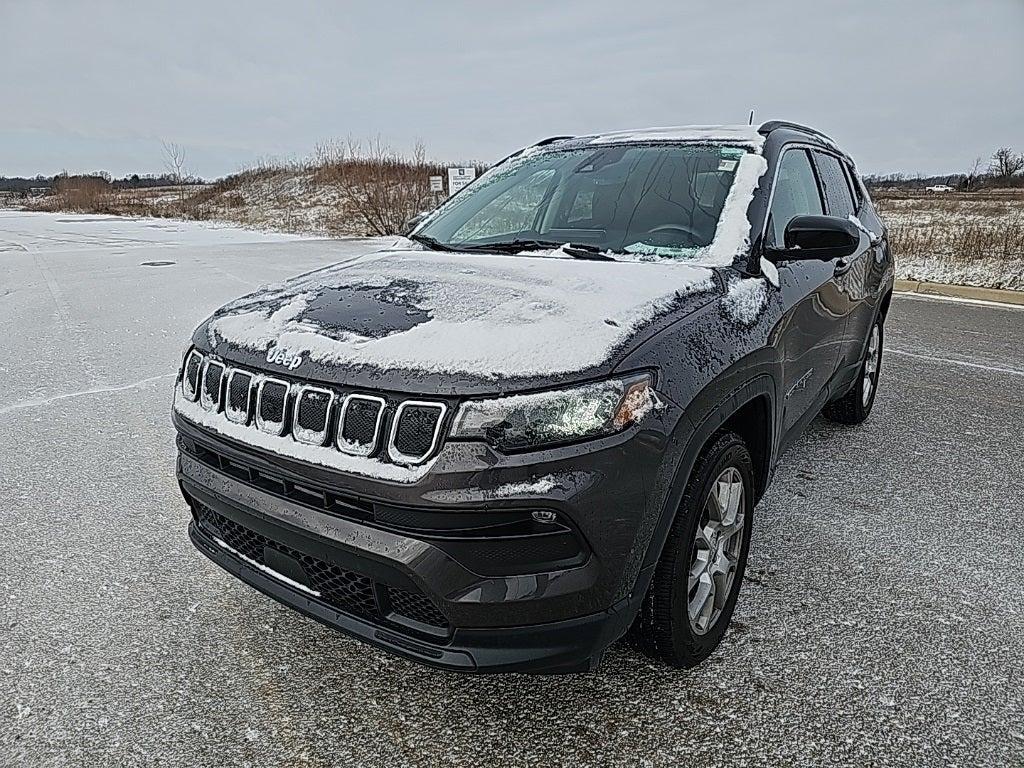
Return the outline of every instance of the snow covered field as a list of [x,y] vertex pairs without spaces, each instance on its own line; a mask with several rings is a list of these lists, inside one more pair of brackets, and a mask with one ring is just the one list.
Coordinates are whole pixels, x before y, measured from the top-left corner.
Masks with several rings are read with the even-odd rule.
[[255,233],[230,225],[200,224],[175,220],[55,213],[34,213],[12,210],[0,210],[0,253],[22,252],[106,250],[114,254],[123,253],[126,249],[159,246],[174,246],[178,248],[192,246],[204,247],[257,242],[289,242],[295,239],[294,235],[270,233]]
[[468,678],[431,671],[364,646],[276,604],[218,569],[192,548],[185,532],[188,514],[175,482],[170,385],[189,333],[212,309],[260,284],[350,257],[365,249],[367,241],[306,239],[166,221],[4,212],[0,214],[0,510],[0,766],[371,765],[408,766],[566,765],[1009,766],[1024,761],[1024,587],[1020,578],[1024,555],[1024,463],[1017,443],[1024,426],[1018,391],[1024,380],[1024,311],[897,296],[892,307],[881,388],[871,420],[855,430],[818,421],[784,458],[770,492],[757,508],[750,562],[732,626],[720,650],[694,671],[670,670],[615,645],[595,674],[561,677]]
[[971,193],[926,194],[887,190],[876,195],[876,203],[888,228],[897,268],[897,278],[952,284],[1016,290],[1024,290],[1024,190],[983,190]]

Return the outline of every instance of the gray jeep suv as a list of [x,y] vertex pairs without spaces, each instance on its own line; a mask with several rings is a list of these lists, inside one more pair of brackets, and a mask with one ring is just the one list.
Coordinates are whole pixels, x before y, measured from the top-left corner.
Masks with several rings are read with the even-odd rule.
[[756,504],[766,491],[779,457],[818,413],[850,425],[869,416],[878,386],[884,326],[894,280],[885,230],[849,157],[824,135],[795,123],[771,122],[757,127],[688,127],[549,139],[506,158],[421,221],[409,235],[367,250],[365,255],[261,289],[222,308],[197,328],[176,384],[173,409],[180,487],[192,513],[190,536],[200,552],[256,589],[339,630],[416,661],[452,670],[565,672],[592,669],[610,643],[625,636],[641,650],[675,666],[694,666],[714,650],[727,629],[743,577]]

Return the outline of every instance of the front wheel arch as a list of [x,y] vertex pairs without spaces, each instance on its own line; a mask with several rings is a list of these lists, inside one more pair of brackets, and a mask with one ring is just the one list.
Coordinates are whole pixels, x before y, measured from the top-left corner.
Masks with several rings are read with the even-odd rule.
[[702,452],[722,431],[733,431],[743,437],[754,460],[755,486],[755,504],[770,485],[777,449],[775,382],[768,373],[760,373],[735,390],[715,406],[705,411],[695,423],[691,423],[692,431],[677,461],[670,487],[662,506],[660,516],[648,543],[635,591],[646,588],[650,570],[660,557],[690,477]]

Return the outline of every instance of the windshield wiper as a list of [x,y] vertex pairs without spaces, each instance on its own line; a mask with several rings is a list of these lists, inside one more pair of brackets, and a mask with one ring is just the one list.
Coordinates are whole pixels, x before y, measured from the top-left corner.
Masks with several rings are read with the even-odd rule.
[[566,243],[561,250],[574,258],[587,260],[604,261],[616,261],[608,252],[595,246],[584,244],[572,244]]
[[515,240],[477,244],[463,247],[467,251],[489,251],[499,253],[518,253],[524,250],[535,249],[539,250],[558,249],[572,257],[581,259],[614,261],[615,260],[600,248],[589,244],[581,244],[535,239],[513,239]]
[[440,251],[453,251],[457,249],[442,242],[433,237],[422,235],[410,235],[409,239],[421,244],[431,250]]

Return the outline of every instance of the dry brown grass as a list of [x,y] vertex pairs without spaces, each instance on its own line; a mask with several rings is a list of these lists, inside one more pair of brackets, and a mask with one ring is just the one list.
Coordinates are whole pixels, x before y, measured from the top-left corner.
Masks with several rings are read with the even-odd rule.
[[884,195],[875,194],[875,201],[889,228],[891,243],[897,256],[921,257],[941,254],[958,261],[967,261],[980,258],[1024,258],[1024,190],[988,190],[972,193],[928,194],[887,190]]
[[891,190],[873,196],[888,229],[890,241],[901,277],[1016,289],[1024,289],[1024,189],[995,189],[972,192],[932,193]]
[[321,144],[308,160],[266,161],[207,185],[151,190],[116,191],[108,185],[68,193],[64,191],[31,203],[34,209],[227,221],[250,227],[334,236],[353,235],[388,235],[398,233],[412,216],[439,203],[439,197],[429,191],[429,176],[444,175],[446,166],[428,161],[422,145],[406,156],[378,140],[363,143],[350,140]]

